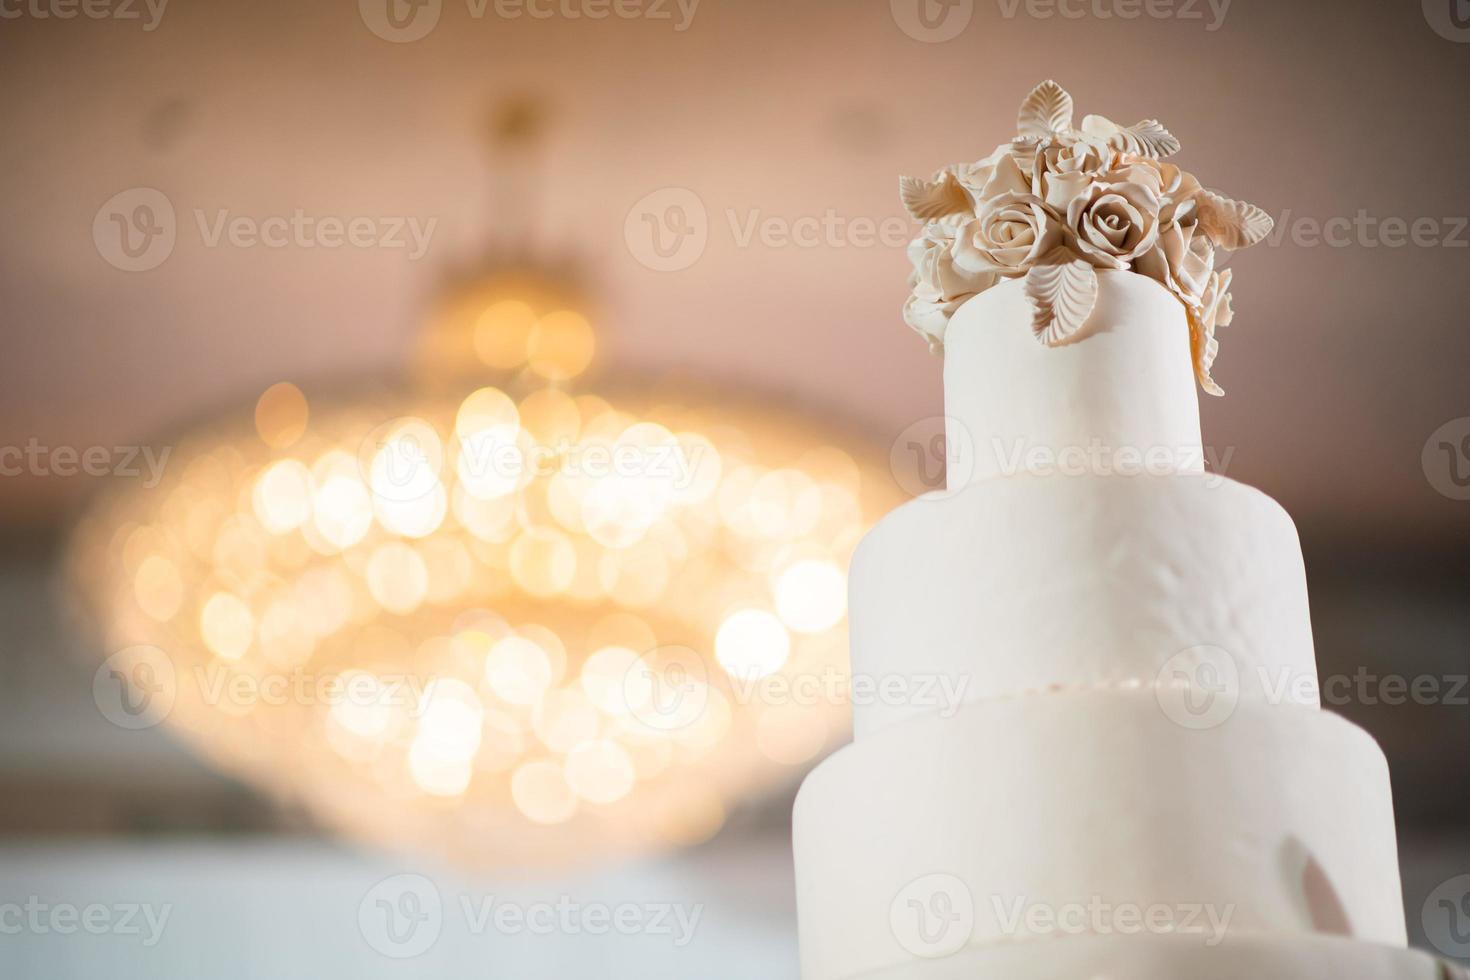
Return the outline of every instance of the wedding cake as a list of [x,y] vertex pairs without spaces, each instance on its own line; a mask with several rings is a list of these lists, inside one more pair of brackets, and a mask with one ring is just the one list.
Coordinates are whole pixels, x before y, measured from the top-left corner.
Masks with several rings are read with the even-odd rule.
[[854,702],[855,739],[809,775],[795,804],[794,831],[802,970],[805,980],[952,978],[1161,980],[1247,978],[1446,978],[1452,969],[1406,947],[1387,762],[1370,735],[1320,708],[1302,555],[1292,520],[1270,497],[1206,469],[1195,386],[1214,394],[1215,329],[1230,323],[1230,272],[1217,269],[1216,254],[1258,242],[1272,227],[1264,211],[1204,189],[1193,176],[1164,161],[1179,143],[1154,120],[1126,128],[1092,115],[1073,128],[1071,97],[1048,81],[1024,101],[1019,136],[983,160],[901,183],[904,203],[925,228],[910,250],[916,272],[904,317],[944,354],[948,484],[884,518],[858,547],[849,576],[853,671],[876,696]]

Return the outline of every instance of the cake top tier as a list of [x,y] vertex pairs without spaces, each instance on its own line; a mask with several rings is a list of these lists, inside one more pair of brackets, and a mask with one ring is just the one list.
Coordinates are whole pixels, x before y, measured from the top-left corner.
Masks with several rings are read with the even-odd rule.
[[901,193],[905,207],[925,227],[908,249],[914,268],[904,319],[941,351],[951,317],[965,301],[1003,281],[1022,277],[1037,340],[1052,347],[1074,340],[1097,302],[1097,270],[1130,270],[1158,281],[1186,310],[1195,373],[1204,391],[1221,394],[1210,373],[1218,347],[1214,328],[1230,323],[1230,270],[1215,271],[1216,249],[1232,250],[1257,243],[1271,231],[1273,220],[1261,209],[1204,189],[1196,177],[1163,160],[1179,150],[1179,141],[1154,119],[1124,127],[1090,114],[1074,129],[1072,97],[1052,80],[1037,85],[1020,106],[1019,135],[978,162],[948,166],[929,179],[902,178]]

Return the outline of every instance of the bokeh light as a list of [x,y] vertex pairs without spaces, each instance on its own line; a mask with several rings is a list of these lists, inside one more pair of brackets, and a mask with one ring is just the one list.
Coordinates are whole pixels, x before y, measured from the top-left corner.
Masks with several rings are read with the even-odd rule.
[[[308,399],[294,384],[274,385],[257,401],[253,417],[202,430],[180,441],[162,484],[146,491],[123,487],[99,499],[77,530],[70,567],[116,649],[148,642],[168,652],[182,680],[168,723],[232,772],[301,801],[327,823],[390,846],[439,851],[467,867],[547,866],[672,847],[707,839],[743,799],[787,784],[847,723],[842,697],[791,705],[752,695],[750,684],[777,675],[845,671],[845,567],[869,517],[887,511],[898,497],[879,454],[838,447],[831,435],[777,411],[738,405],[690,407],[687,394],[643,391],[629,401],[562,387],[587,369],[597,347],[588,320],[563,304],[498,297],[462,319],[466,355],[505,375],[419,389],[367,389],[347,397]],[[210,695],[235,680],[276,675],[302,679],[310,696],[243,704]],[[212,688],[187,682],[212,670]]]

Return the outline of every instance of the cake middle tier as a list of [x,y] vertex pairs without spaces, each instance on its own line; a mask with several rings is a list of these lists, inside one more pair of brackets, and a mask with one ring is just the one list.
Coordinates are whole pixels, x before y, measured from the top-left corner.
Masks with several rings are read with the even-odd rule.
[[1213,474],[1158,476],[1018,476],[986,480],[952,495],[918,498],[885,517],[864,538],[851,562],[849,590],[853,674],[887,695],[854,701],[854,726],[858,740],[913,715],[951,709],[957,703],[1044,690],[1147,687],[1160,683],[1221,690],[1237,699],[1318,705],[1317,681],[1304,567],[1296,529],[1284,509],[1258,490]]
[[836,752],[809,775],[796,800],[793,828],[802,973],[805,980],[840,980],[973,946],[1091,934],[1180,934],[1213,947],[1229,936],[1327,934],[1403,946],[1405,931],[1387,762],[1369,735],[1336,715],[1304,707],[1244,705],[1212,729],[1182,728],[1147,691],[1055,693],[965,706],[955,717],[917,719]]

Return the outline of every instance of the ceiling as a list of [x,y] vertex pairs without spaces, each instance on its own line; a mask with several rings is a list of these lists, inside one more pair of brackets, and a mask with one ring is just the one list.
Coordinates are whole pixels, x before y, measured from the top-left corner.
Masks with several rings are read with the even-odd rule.
[[[1417,3],[1225,3],[1179,2],[1172,18],[1048,17],[1049,0],[957,0],[965,30],[943,44],[914,39],[908,0],[703,0],[689,19],[669,0],[632,19],[567,17],[598,0],[543,0],[549,19],[498,17],[520,3],[444,0],[435,29],[414,43],[391,43],[370,30],[374,4],[228,0],[168,5],[153,31],[141,20],[23,17],[0,24],[1,304],[0,445],[130,446],[285,378],[302,382],[402,370],[426,306],[447,275],[522,224],[494,193],[483,132],[487,107],[517,92],[545,99],[553,116],[535,182],[508,195],[530,208],[541,247],[575,256],[601,301],[600,371],[687,374],[754,389],[866,430],[882,446],[913,421],[940,413],[939,364],[897,316],[906,288],[895,177],[982,155],[1012,131],[1015,105],[1035,82],[1053,75],[1089,110],[1127,121],[1156,115],[1184,142],[1181,164],[1279,217],[1288,234],[1235,258],[1237,320],[1225,333],[1216,375],[1230,395],[1205,403],[1206,442],[1231,456],[1227,473],[1269,490],[1307,526],[1374,543],[1463,541],[1470,505],[1436,492],[1420,461],[1427,438],[1446,421],[1469,415],[1470,234],[1454,216],[1468,215],[1470,46],[1441,37]],[[247,247],[209,239],[220,216],[254,218],[304,216],[437,222],[424,256],[387,248]],[[141,273],[113,268],[94,244],[93,222],[104,202],[135,187],[162,191],[177,215],[177,243],[164,263]],[[643,197],[687,189],[707,217],[707,247],[687,269],[655,271],[629,246],[624,221]],[[0,480],[0,521],[55,524],[90,481],[33,476]],[[1438,245],[1379,244],[1378,221],[1437,218]],[[1308,242],[1309,222],[1364,213],[1369,224],[1343,247]],[[828,225],[810,242],[781,240],[805,218]],[[1128,0],[1088,0],[1067,10],[1128,10]],[[892,240],[869,242],[873,222]]]

